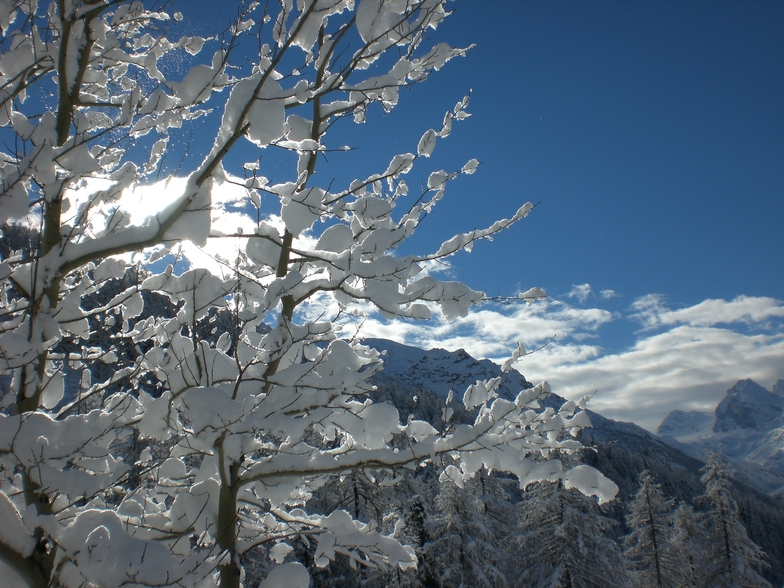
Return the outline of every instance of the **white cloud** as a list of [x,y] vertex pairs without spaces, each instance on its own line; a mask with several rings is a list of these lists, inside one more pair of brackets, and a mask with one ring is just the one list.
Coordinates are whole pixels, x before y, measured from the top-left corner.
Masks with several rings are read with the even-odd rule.
[[[541,345],[554,335],[555,339],[544,348],[521,359],[515,366],[532,382],[548,380],[556,393],[568,398],[575,398],[596,391],[589,407],[611,418],[635,422],[653,431],[672,409],[712,411],[730,387],[739,379],[751,378],[767,388],[784,376],[784,302],[771,298],[742,296],[730,301],[707,300],[691,307],[675,310],[669,309],[660,295],[649,295],[634,302],[630,313],[625,315],[598,308],[575,308],[563,302],[550,300],[530,305],[486,304],[464,318],[453,321],[383,321],[370,312],[358,332],[365,337],[382,337],[425,348],[439,347],[451,350],[462,348],[476,358],[489,358],[501,364],[522,341],[530,351]],[[626,349],[610,354],[601,345],[601,327],[609,323],[642,321],[646,328],[634,335],[636,339]]]
[[572,298],[576,298],[580,303],[585,302],[592,292],[592,287],[587,283],[579,285],[573,285],[571,290],[567,295],[567,297]]
[[600,296],[604,299],[608,299],[617,297],[620,295],[611,289],[604,289],[600,291]]
[[597,309],[578,309],[557,301],[544,301],[529,305],[511,305],[489,304],[451,322],[436,320],[424,322],[384,322],[372,317],[368,318],[363,326],[362,333],[366,336],[377,336],[395,339],[404,343],[425,348],[438,347],[452,350],[462,348],[477,358],[488,358],[500,363],[509,357],[520,341],[530,350],[555,336],[558,340],[595,333],[600,326],[613,320],[613,314],[607,310]]
[[[597,393],[591,403],[592,409],[612,418],[633,421],[653,431],[672,409],[712,411],[730,387],[739,379],[751,378],[769,388],[775,380],[784,376],[784,324],[779,320],[784,314],[784,303],[773,298],[741,296],[731,301],[707,300],[691,307],[673,311],[666,307],[661,296],[649,295],[635,302],[631,318],[642,320],[648,329],[638,334],[634,345],[619,353],[603,354],[597,347],[574,344],[562,348],[552,347],[527,359],[521,370],[533,379],[546,378],[560,395],[573,398],[596,389]],[[656,326],[658,332],[650,332]]]
[[754,297],[741,296],[729,302],[722,300],[709,299],[691,307],[674,311],[666,310],[659,315],[659,322],[664,325],[685,324],[696,326],[711,326],[724,323],[734,323],[741,322],[749,324],[759,323],[774,318],[784,317],[784,308],[775,299],[763,297]]
[[528,373],[545,374],[556,392],[571,398],[596,389],[597,393],[591,403],[592,409],[612,418],[633,421],[653,431],[672,409],[712,411],[730,387],[739,379],[750,378],[767,387],[784,374],[784,332],[744,334],[728,329],[681,326],[641,339],[632,348],[618,354],[600,355],[584,360],[560,362],[568,357],[561,351],[552,354],[558,357],[532,357]]

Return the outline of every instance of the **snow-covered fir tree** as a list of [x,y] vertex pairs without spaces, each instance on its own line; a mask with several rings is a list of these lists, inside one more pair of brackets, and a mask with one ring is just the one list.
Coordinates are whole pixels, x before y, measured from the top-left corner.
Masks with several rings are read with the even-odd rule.
[[435,511],[431,516],[428,530],[431,540],[423,549],[423,558],[426,566],[437,579],[438,585],[447,588],[498,588],[506,585],[506,579],[501,569],[502,551],[488,522],[487,510],[481,494],[481,484],[475,479],[460,487],[453,483],[444,483],[435,499]]
[[418,564],[416,572],[416,585],[420,585],[426,588],[435,588],[439,587],[438,576],[438,565],[425,556],[425,551],[431,540],[429,525],[430,514],[427,500],[423,492],[412,495],[408,506],[406,510],[404,519],[407,531],[412,540],[411,543],[415,548],[418,558]]
[[737,502],[733,497],[731,484],[725,467],[718,454],[710,453],[703,471],[702,480],[706,486],[704,495],[698,501],[708,507],[702,518],[705,530],[706,559],[705,564],[700,573],[700,585],[706,588],[761,588],[770,587],[770,583],[761,576],[759,571],[768,565],[765,560],[765,554],[749,537],[746,529],[739,516]]
[[676,585],[680,588],[695,588],[701,584],[700,579],[707,559],[705,533],[692,507],[687,504],[680,504],[673,516],[673,525],[671,538],[666,547],[668,557],[677,564],[674,568],[676,576]]
[[672,520],[675,501],[671,498],[667,498],[648,470],[644,470],[639,477],[639,489],[627,506],[626,524],[631,531],[624,539],[626,547],[625,556],[630,566],[633,585],[642,588],[668,588],[678,586],[677,568],[680,563],[674,558],[669,546],[672,529]]
[[630,584],[620,546],[605,534],[615,523],[600,513],[597,501],[586,497],[574,489],[565,487],[561,481],[537,483],[526,491],[526,498],[519,506],[519,519],[517,523],[517,562],[519,574],[513,585],[523,588],[586,588],[600,586],[623,588]]
[[492,537],[492,541],[498,552],[497,560],[500,568],[508,579],[515,576],[508,573],[507,563],[516,558],[514,543],[516,512],[523,493],[516,481],[507,475],[483,472],[477,476],[479,483],[479,496],[484,506],[485,514],[485,523]]

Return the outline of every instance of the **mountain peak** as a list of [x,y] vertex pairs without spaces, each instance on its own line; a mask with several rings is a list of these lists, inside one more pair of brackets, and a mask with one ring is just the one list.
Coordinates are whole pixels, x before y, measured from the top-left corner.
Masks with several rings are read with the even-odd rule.
[[659,426],[656,432],[657,435],[672,437],[682,442],[688,442],[689,439],[709,433],[712,426],[714,418],[712,414],[698,411],[692,411],[672,410],[665,418]]
[[741,380],[732,388],[728,390],[726,396],[716,408],[716,419],[714,427],[715,432],[726,432],[738,429],[747,429],[759,431],[765,431],[784,425],[784,381],[780,380],[775,384],[773,392],[767,390],[750,379]]
[[780,379],[773,384],[772,393],[776,395],[784,398],[784,379]]
[[444,397],[452,390],[459,394],[478,380],[485,380],[496,377],[502,378],[498,392],[499,396],[509,399],[514,399],[521,390],[533,387],[522,374],[514,370],[502,372],[501,367],[489,360],[477,360],[462,349],[453,352],[438,348],[424,350],[384,339],[365,338],[362,343],[387,354],[384,358],[383,373],[397,378],[414,387],[426,388]]

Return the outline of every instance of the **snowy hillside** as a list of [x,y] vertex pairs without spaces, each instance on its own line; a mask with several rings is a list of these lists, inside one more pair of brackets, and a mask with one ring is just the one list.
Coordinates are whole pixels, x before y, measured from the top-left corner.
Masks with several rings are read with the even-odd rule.
[[657,434],[661,436],[668,436],[676,439],[684,443],[708,434],[712,431],[715,422],[715,418],[713,414],[696,411],[690,411],[672,410],[662,422],[657,430]]

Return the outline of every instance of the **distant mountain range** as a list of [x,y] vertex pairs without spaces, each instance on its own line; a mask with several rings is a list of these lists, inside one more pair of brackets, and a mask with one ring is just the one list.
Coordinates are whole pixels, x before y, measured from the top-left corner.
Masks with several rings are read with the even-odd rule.
[[[738,479],[768,494],[784,494],[784,380],[778,380],[770,392],[751,380],[742,380],[731,388],[713,413],[674,410],[662,422],[655,435],[634,424],[614,421],[588,410],[595,427],[584,433],[593,443],[609,443],[624,438],[627,444],[638,445],[637,452],[653,447],[675,449],[690,457],[704,462],[706,450],[719,452],[729,459],[730,466]],[[479,380],[501,377],[499,396],[511,399],[522,389],[533,386],[519,371],[502,372],[498,365],[488,360],[477,360],[461,349],[452,352],[441,349],[424,350],[383,339],[367,338],[364,343],[385,353],[384,376],[415,392],[422,388],[445,398],[451,389],[460,396],[468,386]],[[562,404],[564,399],[554,394],[546,403],[554,407]]]
[[656,431],[667,443],[693,456],[701,456],[708,450],[719,452],[728,457],[737,477],[767,493],[784,495],[784,380],[778,380],[770,392],[752,380],[740,380],[730,389],[712,414],[695,411],[672,411],[663,421]]
[[[752,539],[768,553],[772,566],[769,577],[777,586],[784,582],[784,403],[784,380],[778,380],[771,393],[750,380],[743,380],[730,389],[714,415],[696,412],[673,411],[663,422],[656,435],[633,423],[615,421],[588,410],[593,426],[582,431],[579,438],[587,448],[578,459],[597,468],[619,486],[618,499],[607,505],[608,513],[619,522],[616,532],[619,537],[626,532],[624,516],[626,505],[638,488],[638,476],[644,470],[650,471],[666,493],[682,503],[691,504],[704,492],[700,471],[705,461],[705,450],[719,451],[728,457],[742,517]],[[518,371],[502,372],[501,367],[487,360],[477,360],[461,349],[453,352],[440,349],[424,350],[381,339],[367,339],[363,342],[385,354],[384,370],[373,378],[378,388],[375,400],[391,402],[397,406],[404,421],[409,413],[437,424],[445,398],[452,389],[458,401],[467,387],[479,380],[501,377],[499,396],[513,399],[521,389],[533,387]],[[564,399],[552,393],[542,404],[559,408]]]

